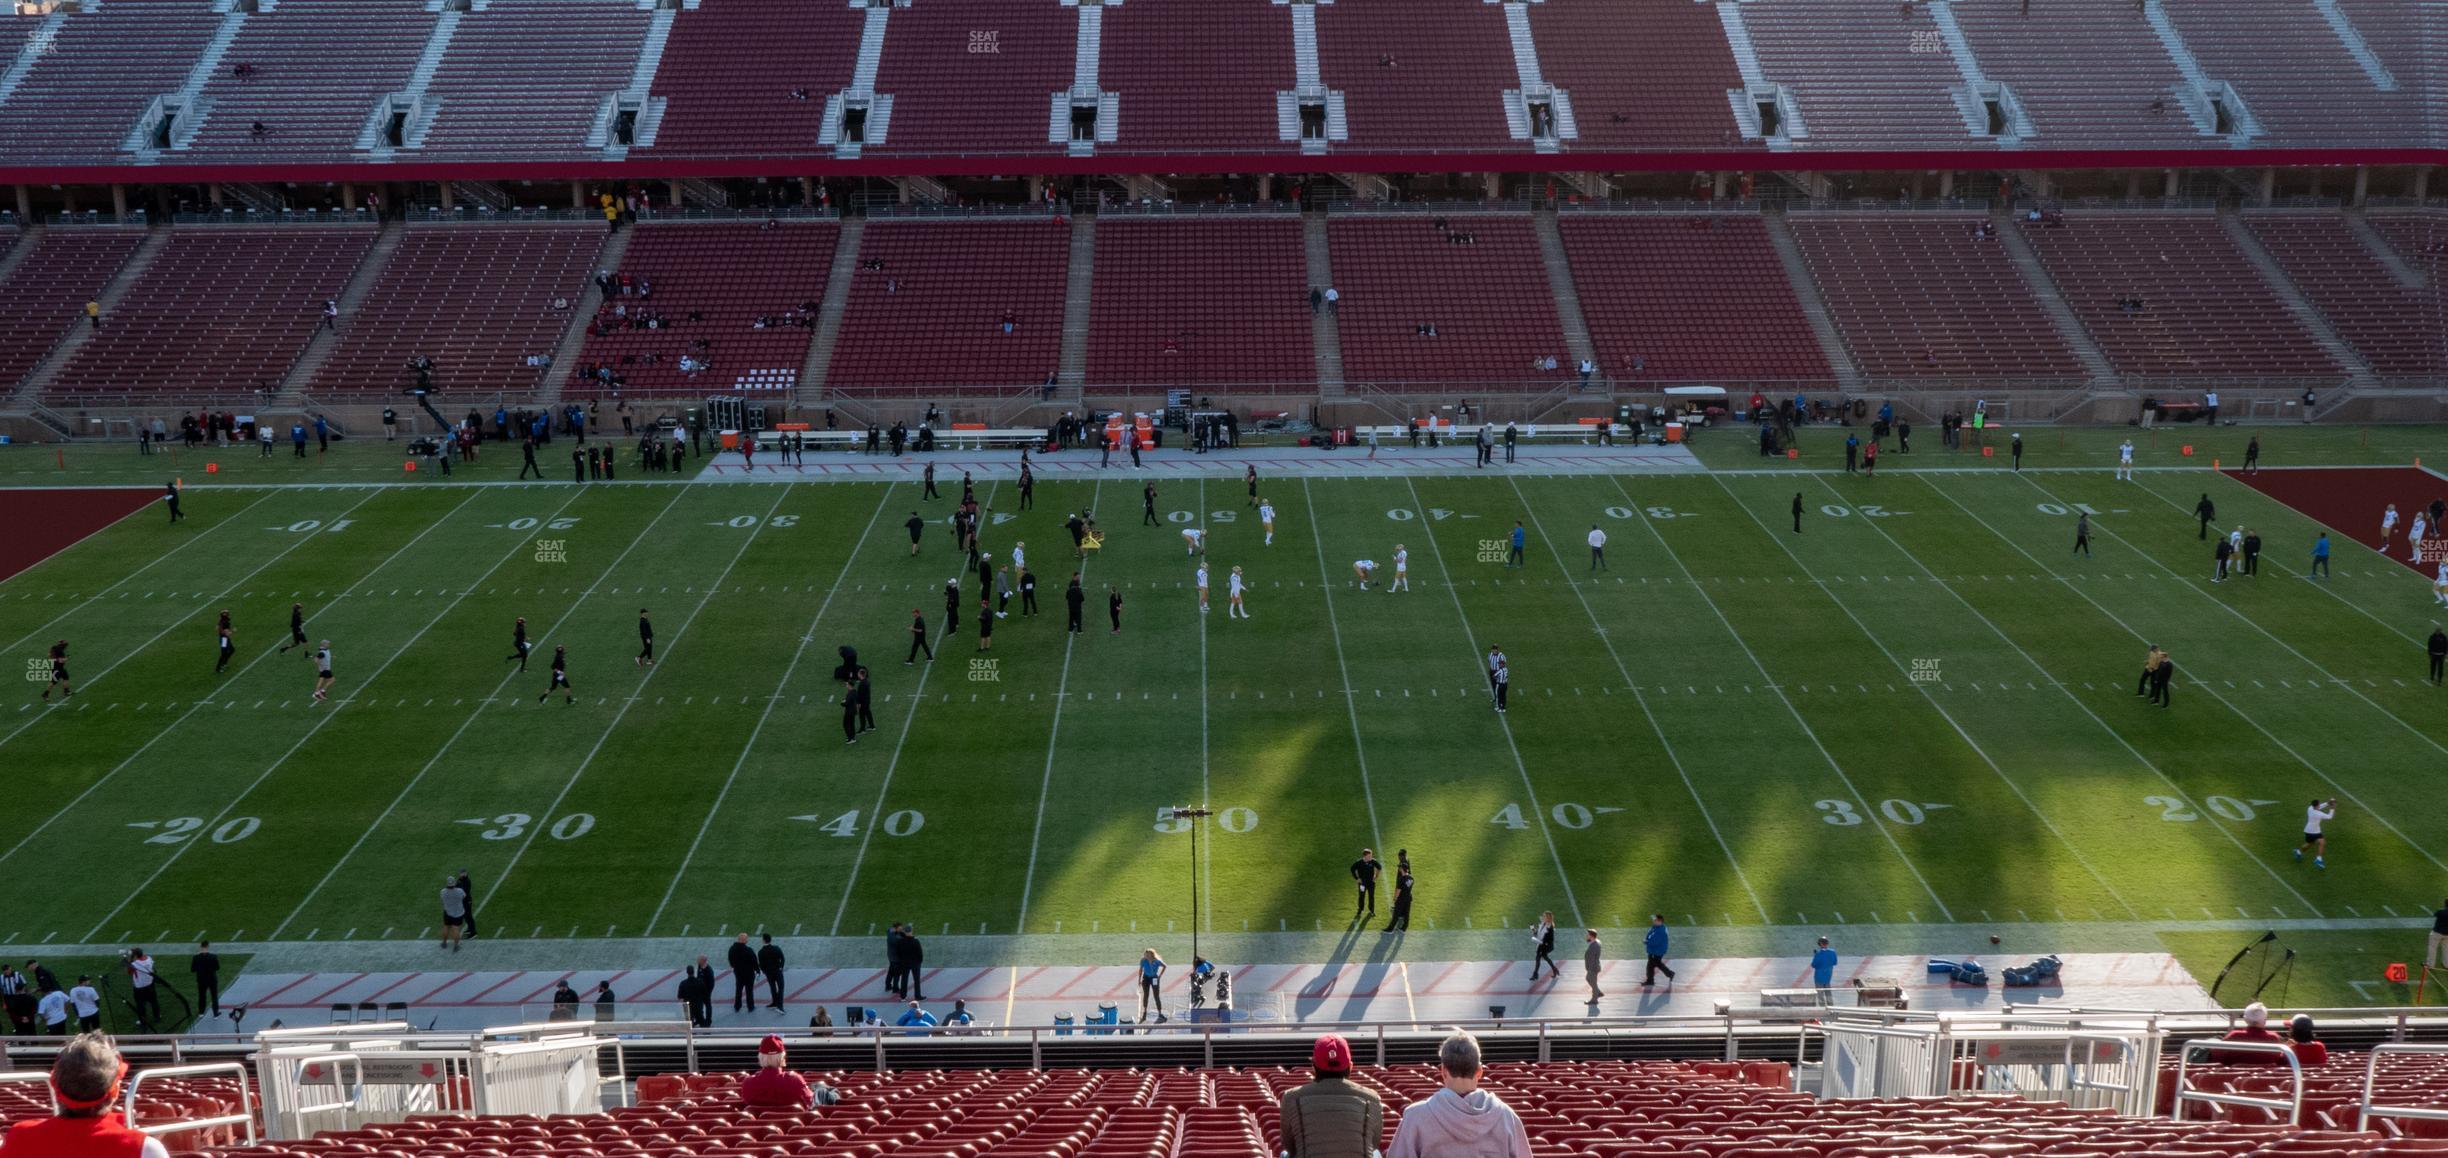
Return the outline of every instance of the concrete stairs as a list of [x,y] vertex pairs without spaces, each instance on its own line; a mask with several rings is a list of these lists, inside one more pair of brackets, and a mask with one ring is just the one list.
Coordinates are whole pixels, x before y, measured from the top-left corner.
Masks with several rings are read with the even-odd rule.
[[467,12],[459,10],[439,11],[435,24],[405,87],[378,100],[356,142],[357,150],[388,157],[396,150],[383,143],[381,134],[395,109],[408,112],[401,149],[420,148],[439,108],[426,95]]
[[2338,5],[2336,0],[2312,0],[2314,7],[2323,17],[2349,55],[2353,57],[2377,90],[2385,92],[2397,91],[2400,85],[2391,72],[2372,50],[2349,16]]
[[[586,285],[573,306],[569,320],[536,392],[545,406],[559,399],[570,376],[575,370],[588,333],[587,325],[603,303],[603,295],[590,272]],[[634,227],[609,233],[594,262],[594,269],[618,272],[635,233]]]
[[2011,214],[1999,213],[1991,217],[2001,243],[2048,316],[2058,337],[2084,366],[2089,382],[2095,387],[2111,386],[2118,380],[2113,365],[2082,325]]
[[0,73],[0,107],[4,107],[32,70],[48,52],[76,10],[59,7],[44,16],[41,23],[22,46],[7,69]]
[[[94,331],[79,318],[72,317],[66,334],[24,378],[11,399],[12,405],[30,405],[53,384],[61,370],[92,337]],[[102,306],[103,324],[107,326],[115,309],[128,295],[171,240],[172,230],[166,225],[152,227],[144,240],[95,299]]]
[[48,229],[38,223],[28,225],[20,230],[15,244],[4,251],[0,251],[0,284],[5,284],[8,278],[27,258],[34,250]]
[[202,88],[214,76],[249,15],[242,9],[225,10],[214,36],[206,44],[178,90],[156,98],[129,131],[122,144],[122,151],[134,154],[141,162],[158,160],[160,152],[152,143],[152,129],[164,115],[175,114],[167,146],[172,150],[182,149],[193,140],[211,112],[209,106],[198,103]]
[[[1339,336],[1339,318],[1333,313],[1321,310],[1313,318],[1313,353],[1315,369],[1321,396],[1330,398],[1343,395],[1347,387]],[[1309,285],[1322,289],[1334,285],[1326,218],[1322,212],[1303,213],[1304,239]]]
[[2242,144],[2264,133],[2231,87],[2211,77],[2187,46],[2164,6],[2154,0],[2145,0],[2143,13],[2164,50],[2188,83],[2178,92],[2179,104],[2197,131],[2205,135],[2217,135],[2215,120],[2210,108],[2210,97],[2218,96],[2227,108],[2234,130],[2228,137],[2231,143]]
[[2245,225],[2240,214],[2224,206],[2217,215],[2223,230],[2256,269],[2295,319],[2347,374],[2350,386],[2373,387],[2379,385],[2377,376],[2368,362],[2336,333],[2326,319],[2285,274],[2282,267]]
[[1089,215],[1076,215],[1071,218],[1071,231],[1067,284],[1057,381],[1059,387],[1067,394],[1076,394],[1084,388],[1087,366],[1093,291],[1096,219]]
[[[356,323],[360,308],[378,284],[391,259],[404,239],[405,227],[402,222],[392,221],[384,224],[373,244],[337,300],[340,311],[338,326],[343,332]],[[296,395],[302,394],[329,359],[342,334],[318,326],[306,346],[284,376],[279,387],[283,402],[292,401]]]
[[822,399],[854,277],[866,220],[862,218],[843,219],[833,260],[820,306],[817,330],[805,357],[797,385],[796,398],[803,404],[814,404]]
[[1764,224],[1800,306],[1820,347],[1840,386],[1846,393],[1859,393],[1866,380],[1845,345],[1781,212],[1763,214]]
[[2361,212],[2348,212],[2344,218],[2349,230],[2355,234],[2373,258],[2385,267],[2400,286],[2410,289],[2426,288],[2427,280],[2424,274],[2405,259],[2370,223]]
[[1533,212],[1533,223],[1571,361],[1566,371],[1576,371],[1583,361],[1596,365],[1598,358],[1587,325],[1562,238],[1556,214],[1552,209],[1542,209]]

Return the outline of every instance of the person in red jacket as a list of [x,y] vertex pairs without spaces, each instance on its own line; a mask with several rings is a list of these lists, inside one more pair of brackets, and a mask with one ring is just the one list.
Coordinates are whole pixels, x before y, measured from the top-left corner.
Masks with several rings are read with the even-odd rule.
[[804,1078],[786,1068],[787,1055],[783,1040],[777,1035],[766,1035],[758,1046],[758,1069],[741,1084],[741,1094],[744,1104],[754,1107],[776,1107],[805,1108],[814,1104],[814,1094]]
[[2295,1054],[2299,1065],[2306,1067],[2321,1065],[2327,1061],[2329,1056],[2326,1045],[2316,1039],[2313,1019],[2308,1015],[2299,1014],[2290,1019],[2288,1046]]
[[0,1150],[12,1158],[169,1158],[163,1143],[127,1126],[123,1116],[109,1112],[117,1105],[129,1068],[107,1035],[88,1032],[69,1041],[56,1058],[49,1081],[58,1106],[57,1116],[17,1122],[0,1139]]

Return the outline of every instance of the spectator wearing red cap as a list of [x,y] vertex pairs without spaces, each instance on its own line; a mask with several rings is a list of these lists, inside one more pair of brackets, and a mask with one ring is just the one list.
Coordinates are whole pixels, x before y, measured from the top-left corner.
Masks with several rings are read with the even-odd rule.
[[1313,1049],[1314,1081],[1284,1093],[1280,1101],[1282,1151],[1291,1158],[1366,1158],[1377,1150],[1383,1138],[1384,1105],[1376,1093],[1350,1080],[1353,1063],[1350,1044],[1343,1036],[1327,1034],[1318,1039]]
[[813,1105],[813,1094],[807,1080],[786,1068],[786,1046],[779,1035],[766,1035],[758,1046],[758,1069],[741,1084],[742,1101],[748,1106],[803,1108]]

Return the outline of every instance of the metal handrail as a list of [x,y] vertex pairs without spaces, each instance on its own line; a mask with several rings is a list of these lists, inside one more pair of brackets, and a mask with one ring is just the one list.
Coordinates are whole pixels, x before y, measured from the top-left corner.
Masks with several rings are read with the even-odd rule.
[[[307,1115],[338,1110],[355,1111],[360,1105],[364,1090],[362,1058],[353,1051],[331,1051],[282,1059],[291,1069],[290,1086],[302,1090],[304,1083],[298,1078],[309,1064],[328,1064],[333,1066],[334,1088],[345,1092],[345,1096],[335,1102],[296,1105],[285,1109],[284,1116],[289,1124],[288,1136],[301,1138],[312,1136],[306,1125]],[[353,1080],[342,1081],[339,1064],[346,1061]]]
[[[2182,1043],[2176,1079],[2176,1097],[2171,1116],[2183,1121],[2187,1102],[2198,1102],[2228,1106],[2249,1106],[2285,1111],[2285,1125],[2299,1125],[2304,1089],[2302,1065],[2291,1048],[2282,1043],[2193,1038]],[[2254,1053],[2275,1053],[2287,1065],[2293,1085],[2293,1097],[2283,1100],[2241,1094],[2198,1091],[2188,1088],[2187,1078],[2194,1052],[2212,1050],[2227,1050]]]
[[2367,1065],[2363,1090],[2358,1107],[2357,1131],[2375,1130],[2374,1119],[2388,1117],[2438,1121],[2448,1121],[2448,1109],[2434,1107],[2377,1105],[2374,1100],[2379,1063],[2383,1054],[2417,1054],[2439,1056],[2448,1055],[2448,1045],[2420,1045],[2400,1043],[2383,1043],[2372,1047]]
[[[231,1062],[168,1067],[137,1071],[127,1086],[122,1109],[126,1123],[132,1128],[157,1138],[179,1133],[236,1125],[244,1126],[247,1144],[253,1145],[258,1139],[257,1107],[247,1068],[242,1064]],[[202,1118],[184,1119],[150,1125],[139,1125],[136,1120],[139,1091],[148,1080],[205,1076],[223,1074],[236,1076],[243,1112]]]
[[52,1112],[56,1115],[59,1108],[56,1096],[50,1085],[50,1074],[42,1071],[19,1071],[0,1073],[0,1082],[28,1082],[41,1084],[51,1104]]

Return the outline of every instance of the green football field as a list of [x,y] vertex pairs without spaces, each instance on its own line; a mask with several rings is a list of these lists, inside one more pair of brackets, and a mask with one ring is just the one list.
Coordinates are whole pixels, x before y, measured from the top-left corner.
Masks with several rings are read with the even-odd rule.
[[[1025,540],[1044,612],[1000,621],[990,653],[976,651],[973,577],[960,631],[903,667],[913,607],[938,631],[959,555],[917,486],[835,482],[601,486],[444,484],[192,487],[178,528],[149,508],[0,585],[0,637],[30,665],[53,638],[70,639],[78,696],[51,707],[31,666],[20,703],[0,710],[0,872],[27,883],[0,913],[0,944],[414,939],[431,934],[442,873],[467,867],[495,935],[633,939],[751,928],[863,938],[893,919],[988,935],[1187,931],[1192,852],[1169,807],[1204,803],[1202,928],[1225,934],[1340,929],[1350,910],[1346,867],[1363,845],[1418,863],[1417,929],[1483,931],[1551,909],[1567,924],[1774,927],[2135,923],[2200,934],[2258,920],[2414,923],[2448,881],[2448,695],[2423,680],[2422,643],[2441,611],[2418,575],[2341,538],[2333,579],[2300,579],[2312,520],[2208,469],[2118,481],[2099,471],[1271,479],[1279,523],[1268,546],[1236,478],[1164,481],[1157,527],[1139,527],[1138,480],[1041,479],[1034,510],[1012,513],[1009,483],[980,485],[995,555]],[[2189,510],[2202,489],[2269,540],[2261,578],[2214,585]],[[848,644],[874,669],[879,729],[845,745],[832,671]],[[313,664],[278,652],[293,599],[336,653],[335,703],[312,703]],[[2325,872],[2292,858],[2308,798],[2341,797]],[[2169,711],[2134,696],[2145,644],[2167,646],[2182,672]],[[1215,610],[1197,611],[1180,525],[1207,526]],[[1102,512],[1108,546],[1076,564],[1060,521],[1081,506]],[[1359,590],[1353,560],[1390,561],[1407,544],[1412,591]],[[1492,712],[1481,660],[1493,644],[1510,657],[1512,711]],[[537,702],[554,645],[567,645],[577,702]],[[1090,593],[1085,633],[1064,632],[1062,586],[1076,568]],[[1222,575],[1236,565],[1251,579],[1251,620],[1226,618]],[[214,613],[234,611],[237,658],[214,674]],[[528,672],[505,660],[518,615],[538,644]],[[635,666],[639,608],[657,624],[656,666]],[[2095,511],[2092,559],[2069,555],[2077,509]],[[1518,518],[1529,533],[1525,566],[1507,567],[1500,542]],[[916,510],[934,521],[916,558],[901,524]],[[1592,573],[1585,535],[1605,531],[1608,570]],[[1125,597],[1123,631],[1106,629],[1107,588]]]

